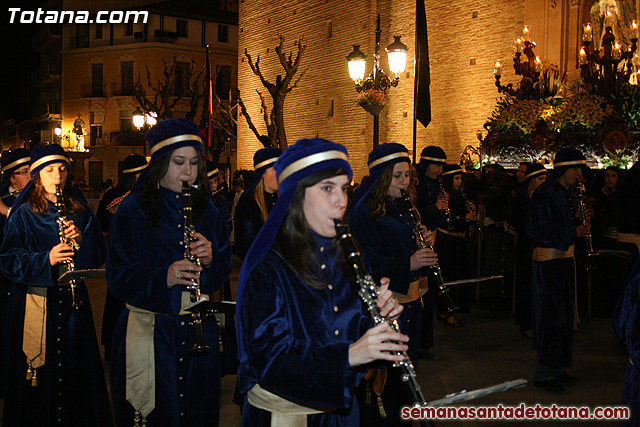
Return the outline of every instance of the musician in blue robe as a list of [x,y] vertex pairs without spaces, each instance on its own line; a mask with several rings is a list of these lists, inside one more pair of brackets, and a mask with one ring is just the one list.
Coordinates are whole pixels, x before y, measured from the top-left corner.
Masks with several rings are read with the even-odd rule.
[[278,184],[275,171],[273,166],[282,152],[278,147],[267,147],[257,151],[254,155],[254,167],[255,173],[254,177],[240,198],[234,212],[235,235],[235,246],[236,254],[243,260],[267,217],[278,199]]
[[[130,194],[131,190],[140,176],[142,172],[147,166],[147,161],[144,156],[137,154],[131,154],[124,159],[122,166],[122,172],[124,177],[123,182],[119,183],[116,187],[112,187],[106,191],[100,201],[96,214],[101,224],[103,232],[106,236],[109,233],[111,220],[123,199]],[[125,307],[124,301],[115,298],[107,287],[102,321],[101,342],[104,347],[105,360],[110,360],[114,327],[120,313]]]
[[221,185],[221,177],[219,167],[213,162],[207,159],[207,173],[208,183],[214,205],[220,213],[226,226],[230,234],[233,229],[233,221],[232,221],[228,203],[228,193],[226,187]]
[[[444,165],[442,176],[443,186],[449,197],[449,205],[451,220],[450,225],[438,227],[435,248],[441,259],[440,264],[443,277],[445,282],[469,278],[467,239],[468,229],[470,224],[477,221],[477,215],[474,204],[465,198],[463,191],[463,174],[460,165]],[[455,305],[465,312],[470,312],[470,287],[466,285],[449,287],[449,294]],[[460,328],[463,324],[456,319],[451,309],[448,299],[439,297],[436,302],[438,320],[444,321],[446,325]]]
[[[0,249],[0,261],[4,274],[12,282],[9,309],[6,363],[6,389],[11,391],[4,398],[4,424],[14,426],[112,426],[113,422],[87,288],[82,281],[75,281],[75,292],[83,306],[72,310],[72,292],[70,284],[59,284],[60,263],[73,259],[76,269],[97,268],[104,263],[105,251],[100,225],[77,189],[68,181],[69,161],[63,149],[57,144],[34,147],[30,159],[30,172],[32,180],[23,190],[14,204],[5,228],[4,240]],[[56,184],[62,188],[67,221],[62,228],[58,223]],[[63,233],[69,244],[62,243],[59,233]]]
[[[419,163],[416,167],[418,182],[416,186],[417,200],[417,207],[421,218],[422,224],[426,226],[428,230],[434,230],[439,227],[446,226],[447,222],[445,213],[448,208],[448,196],[440,197],[441,191],[438,180],[441,176],[447,157],[443,149],[436,146],[427,146],[422,150]],[[419,358],[430,359],[434,356],[430,350],[434,344],[433,332],[434,328],[436,291],[432,286],[423,296],[424,306],[423,310]]]
[[[371,328],[371,320],[358,296],[337,241],[334,220],[341,220],[347,207],[347,193],[351,176],[351,169],[344,146],[318,138],[300,140],[288,148],[275,164],[280,190],[280,197],[247,254],[239,279],[237,315],[240,366],[238,372],[240,392],[248,394],[243,409],[243,426],[307,425],[312,426],[359,426],[359,413],[354,391],[364,374],[364,365],[376,360],[400,360],[399,356],[391,355],[388,351],[406,350],[408,337],[393,331],[386,322]],[[382,315],[397,318],[402,310],[384,284],[378,302]],[[401,343],[384,342],[391,339]]]
[[[369,178],[358,192],[349,215],[352,226],[352,234],[360,246],[365,260],[371,267],[371,276],[378,281],[385,277],[390,279],[389,289],[404,307],[403,313],[399,320],[400,330],[410,338],[408,355],[412,361],[417,362],[422,321],[421,291],[419,277],[427,274],[423,267],[434,265],[437,261],[437,255],[429,248],[421,248],[418,244],[407,210],[403,207],[401,190],[414,192],[410,174],[410,159],[408,151],[403,145],[395,143],[386,143],[378,146],[370,153],[368,158]],[[368,373],[367,379],[371,384],[366,391],[370,396],[359,401],[362,409],[364,401],[383,402],[388,425],[402,425],[398,416],[401,403],[411,404],[404,395],[398,373],[393,371],[387,375],[386,369]],[[422,234],[425,242],[431,243],[432,234],[424,230]],[[368,420],[367,425],[380,421],[374,414],[380,412],[377,407],[373,412],[374,421]],[[370,397],[372,392],[378,395],[378,399]]]
[[532,260],[533,248],[525,228],[527,214],[531,197],[534,191],[547,179],[548,173],[544,166],[539,163],[529,163],[526,168],[523,185],[516,195],[509,221],[510,225],[517,231],[515,250],[516,275],[515,290],[515,322],[520,325],[520,333],[527,338],[531,338],[532,320]]
[[[161,121],[145,135],[150,147],[151,161],[129,196],[123,200],[112,221],[106,268],[106,279],[113,295],[127,303],[118,320],[114,333],[110,373],[112,393],[118,426],[130,427],[136,418],[148,426],[218,426],[220,374],[218,327],[214,320],[202,322],[203,335],[210,350],[208,355],[192,356],[189,351],[194,343],[191,329],[190,292],[185,288],[199,278],[202,296],[215,292],[224,282],[231,272],[231,252],[228,233],[221,216],[210,200],[202,142],[197,126],[185,118]],[[201,267],[185,259],[183,199],[182,191],[185,182],[192,186],[192,213],[195,232],[187,249],[200,260]]]
[[[9,210],[17,198],[18,194],[27,184],[30,180],[29,165],[30,154],[28,149],[21,148],[9,151],[4,151],[0,157],[0,170],[2,174],[2,181],[0,184],[0,202],[3,210],[6,206],[7,212],[0,211],[0,245],[1,245],[4,226]],[[4,344],[7,321],[6,317],[10,293],[10,284],[0,270],[0,343]],[[5,346],[0,344],[0,398],[4,396],[4,358]]]
[[624,293],[615,312],[613,323],[614,330],[619,339],[625,344],[629,357],[627,365],[622,400],[623,404],[631,409],[631,418],[622,424],[626,427],[635,427],[640,426],[640,315],[640,260],[632,271]]
[[139,177],[147,165],[147,160],[143,155],[137,154],[131,154],[126,157],[122,163],[123,182],[118,183],[118,185],[107,189],[100,200],[96,214],[101,224],[104,233],[108,233],[110,229],[110,222],[122,199],[128,195]]
[[638,196],[640,189],[640,162],[636,162],[630,170],[626,174],[619,184],[616,190],[617,195],[615,199],[617,226],[617,239],[622,249],[632,254],[627,261],[627,271],[630,272],[634,265],[640,254],[640,221],[637,220],[640,216],[640,199]]
[[576,216],[578,204],[575,188],[581,173],[581,167],[586,164],[585,157],[578,151],[572,148],[564,148],[557,152],[554,161],[554,169],[548,179],[532,194],[526,220],[526,230],[534,249],[532,270],[533,298],[532,341],[537,351],[537,366],[534,385],[549,391],[560,393],[567,391],[563,384],[570,384],[578,380],[563,369],[572,365],[572,343],[574,322],[576,281],[575,277],[574,242],[577,237],[584,237],[589,229],[584,225],[576,226]]

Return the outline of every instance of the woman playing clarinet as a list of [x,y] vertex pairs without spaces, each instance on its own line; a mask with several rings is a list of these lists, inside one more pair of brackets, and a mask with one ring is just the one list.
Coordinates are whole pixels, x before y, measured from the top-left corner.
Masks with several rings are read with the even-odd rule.
[[105,251],[101,228],[79,191],[69,182],[69,160],[63,149],[57,144],[35,147],[30,154],[29,170],[32,178],[13,205],[5,230],[0,256],[3,272],[10,281],[11,295],[8,312],[6,375],[7,392],[4,401],[4,426],[112,426],[113,422],[87,288],[81,280],[72,284],[57,279],[72,261],[76,269],[97,268],[104,263]]
[[[149,426],[218,426],[220,371],[218,329],[215,321],[201,321],[187,309],[194,305],[191,298],[194,282],[203,297],[217,290],[227,278],[231,270],[231,251],[227,231],[223,220],[211,201],[201,138],[197,126],[185,118],[161,121],[145,135],[150,147],[151,161],[129,196],[123,200],[112,220],[106,269],[107,281],[113,295],[127,303],[127,307],[120,315],[114,331],[110,377],[118,426],[129,427],[136,424]],[[186,219],[190,205],[195,231],[185,238]],[[195,341],[196,330],[205,342],[202,346]],[[192,255],[197,262],[190,261]],[[207,355],[205,347],[210,347]]]
[[[243,426],[355,426],[360,425],[357,401],[354,397],[355,388],[364,376],[363,365],[376,360],[399,361],[402,357],[388,352],[406,350],[406,336],[396,332],[385,321],[374,327],[360,300],[339,247],[334,221],[342,219],[347,205],[347,192],[351,178],[351,169],[344,146],[319,138],[300,140],[286,150],[275,164],[280,190],[279,198],[249,251],[240,274],[238,293],[239,389],[248,396],[243,409]],[[396,318],[402,310],[384,284],[377,299],[382,315]]]
[[[403,191],[413,192],[410,173],[410,159],[408,151],[402,144],[388,143],[376,147],[368,157],[369,177],[357,193],[352,210],[349,212],[354,238],[360,243],[365,261],[369,263],[375,281],[387,276],[390,280],[389,288],[395,297],[404,307],[403,313],[399,320],[400,330],[410,337],[408,355],[413,361],[417,361],[418,355],[422,317],[421,293],[419,277],[427,274],[423,267],[434,265],[438,256],[429,248],[419,246],[407,213],[400,203]],[[371,411],[363,411],[368,414],[373,413],[371,422],[379,417],[386,420],[386,425],[400,425],[399,415],[400,409],[399,404],[407,399],[397,395],[402,392],[399,376],[394,373],[387,375],[386,369],[369,372],[367,380],[372,383],[365,386],[367,396],[363,401],[369,401],[378,407]],[[423,232],[423,237],[430,242],[430,233]],[[380,404],[384,404],[384,410],[380,409]]]

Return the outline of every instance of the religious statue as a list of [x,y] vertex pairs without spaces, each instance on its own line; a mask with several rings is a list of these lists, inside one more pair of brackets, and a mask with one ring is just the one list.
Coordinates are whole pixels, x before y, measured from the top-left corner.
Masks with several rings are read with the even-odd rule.
[[75,135],[75,144],[74,151],[85,151],[84,144],[85,135],[87,135],[85,124],[84,120],[80,119],[81,115],[78,113],[78,118],[74,122],[73,132]]
[[[597,52],[601,47],[602,37],[604,34],[606,26],[610,25],[617,42],[621,45],[622,50],[626,50],[631,45],[630,38],[631,40],[630,26],[631,22],[636,19],[636,0],[600,0],[595,2],[590,10],[590,17],[593,29],[593,38],[594,48]],[[609,13],[609,18],[606,17]]]

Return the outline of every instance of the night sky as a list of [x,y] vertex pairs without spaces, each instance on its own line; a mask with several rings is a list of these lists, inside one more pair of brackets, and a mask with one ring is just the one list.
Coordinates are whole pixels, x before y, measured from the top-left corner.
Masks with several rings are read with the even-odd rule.
[[2,87],[2,98],[0,98],[0,120],[3,122],[11,117],[21,119],[28,118],[28,112],[31,107],[30,94],[32,90],[29,79],[32,72],[36,70],[39,65],[39,54],[31,50],[31,37],[39,28],[39,24],[30,24],[10,23],[8,7],[18,7],[24,10],[37,10],[39,1],[29,0],[11,1],[4,7],[0,25],[0,43],[2,43],[2,56],[4,63],[0,68]]

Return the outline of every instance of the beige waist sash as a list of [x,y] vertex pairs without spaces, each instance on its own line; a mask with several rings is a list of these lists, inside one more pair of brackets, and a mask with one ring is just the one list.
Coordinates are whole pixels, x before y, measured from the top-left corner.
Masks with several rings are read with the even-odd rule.
[[253,406],[260,409],[271,412],[271,427],[300,427],[307,426],[307,415],[327,412],[318,409],[312,408],[295,403],[279,396],[262,388],[258,383],[247,393],[249,403]]
[[[126,337],[126,400],[145,418],[155,409],[155,361],[154,338],[155,314],[160,314],[126,304],[127,308],[130,310],[128,319]],[[181,306],[180,315],[191,314],[185,309],[191,305],[189,292],[183,291],[181,297]],[[209,296],[203,295],[205,300]]]
[[441,229],[442,228],[437,228],[437,231],[442,233],[460,238],[466,238],[466,234],[463,232],[459,232]]
[[46,342],[47,287],[28,287],[26,295],[23,334],[23,350],[31,367],[36,368],[40,367],[45,364]]
[[408,291],[406,295],[394,292],[393,291],[393,296],[398,299],[398,302],[402,304],[412,302],[420,297],[420,293],[419,289],[420,289],[421,278],[410,284]]
[[635,365],[632,359],[631,360],[631,356],[629,356],[629,360],[630,364],[634,366],[635,368]]
[[574,245],[571,245],[567,251],[564,251],[553,248],[549,248],[535,247],[533,253],[532,260],[541,262],[558,259],[571,258],[574,256]]
[[636,245],[637,246],[639,251],[640,251],[640,234],[626,233],[622,233],[618,232],[618,236],[617,240],[621,242],[628,243],[632,243]]

